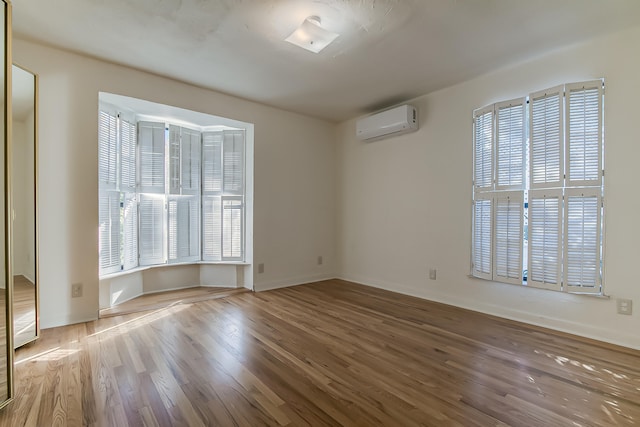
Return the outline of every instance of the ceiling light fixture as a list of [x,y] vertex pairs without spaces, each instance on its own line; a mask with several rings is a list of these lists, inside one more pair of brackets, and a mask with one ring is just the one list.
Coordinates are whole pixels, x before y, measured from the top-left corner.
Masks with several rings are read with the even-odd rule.
[[320,26],[321,22],[320,18],[317,16],[310,16],[304,20],[302,24],[288,37],[284,40],[286,41],[300,47],[312,52],[317,53],[321,51],[337,38],[340,35],[327,30]]

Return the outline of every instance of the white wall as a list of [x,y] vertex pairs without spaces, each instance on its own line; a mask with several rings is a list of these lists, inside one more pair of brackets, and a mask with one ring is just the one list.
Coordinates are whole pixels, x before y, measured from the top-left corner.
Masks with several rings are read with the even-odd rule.
[[[387,289],[570,332],[640,349],[640,290],[636,266],[640,257],[640,227],[638,223],[640,207],[637,173],[640,145],[637,127],[640,93],[640,54],[640,28],[597,39],[520,64],[414,100],[420,112],[420,130],[416,133],[371,143],[355,140],[355,121],[340,124],[338,155],[341,190],[339,196],[339,275],[346,279]],[[573,295],[490,282],[469,278],[472,172],[472,109],[563,83],[599,78],[606,78],[605,114],[606,144],[605,218],[606,231],[605,254],[605,291],[612,299]],[[634,299],[635,311],[631,317],[616,314],[615,297]],[[437,281],[428,280],[429,268],[437,268]]]
[[[14,38],[13,55],[15,61],[39,75],[39,215],[41,323],[44,328],[97,318],[99,300],[97,252],[97,112],[99,91],[115,93],[255,124],[254,213],[254,236],[253,259],[255,263],[265,263],[265,274],[254,274],[254,288],[258,290],[335,276],[335,149],[336,137],[334,124],[269,107],[149,74]],[[84,295],[80,298],[71,298],[71,283],[84,283]],[[317,255],[324,255],[324,265],[316,265]]]

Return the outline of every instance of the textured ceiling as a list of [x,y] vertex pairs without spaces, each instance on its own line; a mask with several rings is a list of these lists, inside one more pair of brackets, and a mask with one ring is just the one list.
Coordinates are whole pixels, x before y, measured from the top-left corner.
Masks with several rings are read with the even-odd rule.
[[[605,33],[640,24],[640,0],[232,0],[20,0],[13,3],[14,36],[59,47],[281,108],[335,121],[347,119],[463,81],[496,68]],[[313,54],[283,41],[309,15],[320,16],[324,27],[341,34],[337,40],[319,54]]]

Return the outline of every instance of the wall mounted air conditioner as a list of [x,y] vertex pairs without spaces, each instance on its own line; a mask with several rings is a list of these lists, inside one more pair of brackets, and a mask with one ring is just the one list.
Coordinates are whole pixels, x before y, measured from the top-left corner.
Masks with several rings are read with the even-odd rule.
[[417,109],[410,105],[403,105],[368,116],[358,120],[356,124],[356,135],[358,139],[366,141],[377,140],[401,134],[418,130],[418,124]]

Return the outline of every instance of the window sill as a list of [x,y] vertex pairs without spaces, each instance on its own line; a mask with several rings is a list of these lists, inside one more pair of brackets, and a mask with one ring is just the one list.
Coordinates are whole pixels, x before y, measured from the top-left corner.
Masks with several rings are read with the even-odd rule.
[[99,276],[99,280],[107,280],[125,276],[131,274],[145,271],[146,270],[158,268],[168,268],[178,266],[201,265],[224,265],[247,266],[252,264],[245,261],[196,261],[194,262],[186,262],[162,264],[136,267],[128,270],[115,272],[102,275]]
[[[553,290],[541,288],[533,286],[521,285],[515,285],[520,286],[526,288],[549,290],[553,292],[557,292],[565,294],[583,296],[600,299],[611,299],[611,296],[606,294],[583,293],[577,292],[570,292],[559,290]],[[488,279],[481,278],[473,275],[474,274],[467,274],[468,279],[474,279],[483,281],[487,282],[487,281],[495,283],[501,284],[514,285],[510,283],[496,281]]]

